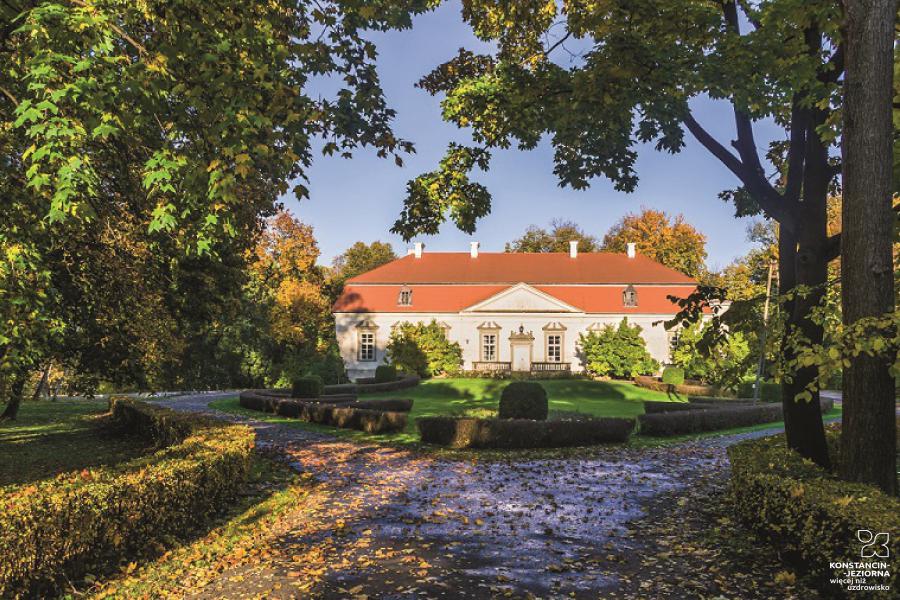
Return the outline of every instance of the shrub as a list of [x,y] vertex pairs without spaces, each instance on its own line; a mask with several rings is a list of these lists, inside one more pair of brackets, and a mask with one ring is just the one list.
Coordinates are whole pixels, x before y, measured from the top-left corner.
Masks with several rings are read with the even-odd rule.
[[[831,569],[831,563],[858,563],[862,554],[857,532],[860,528],[876,532],[895,532],[900,530],[900,499],[885,494],[873,486],[839,480],[786,447],[784,435],[740,443],[728,449],[731,465],[731,483],[737,516],[760,535],[771,540],[785,559],[803,570],[830,596],[837,592],[837,586],[829,583],[830,578],[841,577],[845,569]],[[891,586],[887,591],[863,592],[864,597],[893,597],[900,584],[900,548],[896,535],[890,535],[890,558],[875,558],[862,560],[887,562],[890,578],[869,578],[870,582]],[[826,434],[832,450],[838,447],[839,430],[830,426]],[[839,462],[840,457],[833,453],[834,463]]]
[[123,427],[169,445],[150,455],[113,468],[98,468],[67,474],[8,492],[0,509],[0,597],[47,597],[58,582],[78,578],[89,572],[101,572],[129,558],[205,524],[209,517],[228,504],[248,475],[254,436],[250,427],[224,424],[127,399],[111,401],[112,418]]
[[321,396],[324,390],[324,385],[321,377],[316,375],[312,375],[296,379],[292,382],[291,397],[296,398],[317,398]]
[[375,375],[375,379],[374,383],[385,383],[392,382],[397,380],[397,368],[393,365],[381,365],[376,368]]
[[703,408],[673,412],[645,414],[638,417],[641,435],[670,436],[712,431],[779,421],[783,416],[781,404],[761,404],[759,405],[746,405],[729,408]]
[[363,402],[353,402],[333,403],[322,401],[308,401],[288,399],[251,390],[240,394],[240,405],[245,408],[273,413],[307,422],[341,428],[354,429],[374,433],[387,433],[403,430],[407,422],[407,412],[411,409],[412,401],[396,399],[374,400]]
[[535,382],[517,381],[509,384],[503,389],[499,403],[499,419],[522,419],[543,420],[547,418],[549,408],[547,395],[546,391],[541,384]]
[[669,366],[663,370],[662,377],[662,381],[664,384],[676,386],[684,384],[685,376],[684,369],[679,367]]
[[396,368],[425,377],[437,375],[453,375],[459,372],[462,362],[462,350],[458,343],[449,341],[443,328],[434,320],[428,324],[403,322],[395,326],[387,346],[387,354],[391,362]]
[[712,332],[712,326],[696,323],[681,330],[676,344],[671,351],[671,361],[675,365],[683,368],[686,377],[717,385],[726,389],[734,389],[754,365],[749,344],[741,332],[733,332],[723,338],[713,341],[704,337]]
[[706,385],[684,384],[672,386],[663,382],[658,378],[646,376],[638,376],[634,378],[634,383],[639,386],[656,391],[668,393],[674,392],[680,395],[701,396],[714,396],[723,392],[720,388],[714,386]]
[[[781,391],[781,384],[776,382],[768,381],[760,381],[760,390],[759,399],[765,402],[781,402],[782,398]],[[737,390],[738,396],[742,398],[754,398],[754,386],[755,380],[747,380],[740,383]]]
[[634,427],[634,421],[630,419],[617,419],[613,418],[548,421],[467,418],[441,416],[437,417],[419,417],[416,422],[423,442],[458,448],[540,448],[582,446],[626,441]]
[[648,353],[644,339],[641,335],[641,326],[627,324],[627,318],[623,318],[618,326],[606,325],[599,331],[594,331],[580,335],[580,344],[585,368],[594,375],[621,378],[631,378],[639,375],[652,373],[658,371],[659,365]]

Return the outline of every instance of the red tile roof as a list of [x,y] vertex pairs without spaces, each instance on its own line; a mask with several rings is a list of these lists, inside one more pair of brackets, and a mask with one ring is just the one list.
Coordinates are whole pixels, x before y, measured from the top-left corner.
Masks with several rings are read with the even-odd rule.
[[629,259],[625,254],[609,253],[579,253],[575,259],[564,253],[480,253],[477,258],[472,258],[469,253],[430,253],[426,251],[420,259],[409,255],[348,280],[348,284],[377,283],[411,284],[422,283],[482,284],[515,284],[521,282],[532,284],[695,284],[694,279],[641,255]]
[[333,307],[334,312],[385,312],[410,313],[431,312],[456,313],[496,294],[510,287],[505,285],[483,285],[469,286],[465,285],[443,286],[410,286],[413,291],[413,306],[398,306],[399,295],[402,285],[363,285],[359,286],[347,285]]

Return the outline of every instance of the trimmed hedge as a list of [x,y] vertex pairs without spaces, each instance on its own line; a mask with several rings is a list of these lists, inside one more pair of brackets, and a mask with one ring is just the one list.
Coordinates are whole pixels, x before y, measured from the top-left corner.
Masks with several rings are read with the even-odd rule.
[[698,397],[690,397],[687,402],[669,401],[643,401],[645,414],[651,414],[719,408],[731,408],[752,405],[752,401],[730,398]]
[[521,419],[546,420],[549,409],[547,394],[543,386],[539,383],[526,381],[518,381],[510,383],[503,388],[499,402],[499,419]]
[[[660,436],[671,436],[727,429],[781,421],[783,417],[783,407],[781,403],[755,403],[739,402],[732,406],[725,406],[724,403],[707,405],[687,404],[688,409],[677,409],[660,412],[651,411],[638,417],[639,428],[641,435]],[[833,408],[833,400],[823,398],[820,402],[822,412],[826,413]]]
[[[759,399],[765,402],[781,402],[782,398],[781,389],[781,384],[769,381],[760,381],[760,392]],[[741,382],[738,386],[737,391],[738,396],[745,398],[754,398],[754,380]]]
[[292,383],[291,398],[317,398],[323,394],[324,390],[324,386],[322,378],[316,375],[297,378]]
[[677,386],[685,383],[685,374],[683,368],[672,366],[668,366],[663,371],[661,379],[662,383]]
[[420,383],[421,379],[418,375],[405,374],[402,378],[390,382],[376,383],[374,378],[359,380],[355,383],[332,385],[325,386],[325,394],[358,394],[360,395],[372,393],[391,392],[414,387]]
[[119,466],[64,473],[55,478],[14,489],[3,497],[0,515],[0,597],[38,597],[49,595],[60,582],[77,579],[89,572],[103,572],[126,559],[202,525],[229,502],[248,475],[255,434],[246,426],[228,425],[128,399],[112,399],[111,404],[112,419],[123,427],[169,445],[154,453]]
[[419,417],[416,421],[422,442],[457,448],[548,448],[593,445],[603,443],[626,442],[634,427],[634,419],[609,418],[574,420],[542,421],[519,419],[483,419],[439,416],[435,417]]
[[404,430],[407,422],[407,412],[412,408],[412,400],[395,399],[375,400],[358,403],[337,404],[325,402],[306,401],[269,396],[253,390],[241,393],[239,402],[242,407],[252,410],[271,413],[312,423],[341,428],[361,430],[370,433],[389,433]]
[[391,365],[380,365],[376,367],[374,381],[376,383],[387,383],[397,381],[397,370],[395,366]]
[[721,396],[722,392],[721,388],[711,385],[702,385],[685,383],[680,385],[670,385],[655,377],[645,376],[636,376],[633,381],[637,385],[649,389],[666,393],[674,392],[686,396]]
[[[840,586],[829,583],[830,578],[840,578],[847,569],[831,569],[831,563],[886,562],[891,578],[867,578],[870,583],[889,585],[889,591],[850,592],[850,597],[891,598],[900,587],[900,543],[896,534],[900,529],[900,499],[885,494],[873,486],[839,480],[786,447],[784,435],[740,443],[728,449],[731,466],[731,483],[737,514],[752,529],[772,542],[784,558],[806,572],[828,597],[842,596]],[[859,529],[890,533],[890,558],[861,558],[861,546],[856,535]],[[825,434],[833,451],[839,447],[839,428],[829,427]],[[832,452],[833,462],[838,463],[840,459],[836,452]]]

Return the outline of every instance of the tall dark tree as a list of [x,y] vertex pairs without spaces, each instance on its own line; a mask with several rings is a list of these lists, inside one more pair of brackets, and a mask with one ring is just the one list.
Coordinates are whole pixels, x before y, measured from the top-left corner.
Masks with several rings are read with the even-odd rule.
[[[892,213],[892,87],[896,0],[845,0],[844,46],[846,50],[846,77],[844,89],[842,155],[843,160],[842,253],[842,317],[846,327],[868,318],[881,318],[892,313],[895,307],[894,270],[892,251],[894,220]],[[861,353],[851,360],[843,375],[844,406],[841,450],[843,478],[875,484],[890,493],[897,493],[895,389],[890,356]]]
[[[633,191],[637,184],[636,145],[652,141],[660,151],[678,152],[688,132],[738,180],[739,187],[722,195],[734,203],[738,215],[764,214],[780,224],[779,272],[782,292],[795,292],[784,307],[788,329],[811,345],[822,343],[823,327],[813,318],[813,309],[823,297],[828,261],[838,256],[839,241],[826,235],[826,198],[841,169],[829,155],[839,136],[840,83],[845,53],[841,35],[841,7],[835,0],[693,1],[566,3],[564,12],[551,0],[512,2],[474,0],[464,3],[464,17],[479,38],[493,44],[497,51],[486,56],[465,50],[424,78],[419,85],[435,94],[447,94],[442,103],[444,119],[472,129],[475,146],[452,145],[439,168],[410,182],[408,199],[394,230],[407,237],[436,228],[446,215],[467,232],[490,210],[490,194],[467,176],[474,167],[487,168],[493,148],[532,149],[547,136],[555,149],[555,172],[561,183],[582,190],[598,175],[611,179],[618,190]],[[783,382],[787,439],[791,448],[827,467],[829,461],[815,382],[818,368],[797,365],[795,349],[784,346],[785,363],[794,367]],[[733,112],[734,139],[720,140],[707,130],[693,112],[691,100],[703,97],[728,102]],[[760,156],[753,125],[761,119],[772,119],[785,130],[785,138],[771,145],[765,157]],[[769,177],[776,172],[785,174],[774,184]]]

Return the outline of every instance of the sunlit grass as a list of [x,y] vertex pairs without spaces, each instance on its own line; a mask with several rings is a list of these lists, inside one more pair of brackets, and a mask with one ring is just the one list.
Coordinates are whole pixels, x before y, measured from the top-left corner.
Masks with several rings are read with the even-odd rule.
[[139,456],[148,448],[148,443],[138,436],[122,435],[110,430],[103,415],[107,413],[108,402],[101,400],[79,399],[66,399],[55,401],[23,402],[16,420],[0,422],[0,487],[28,483],[53,477],[60,473],[121,463]]

